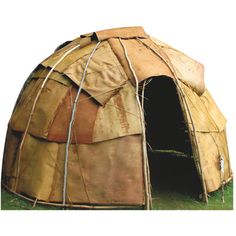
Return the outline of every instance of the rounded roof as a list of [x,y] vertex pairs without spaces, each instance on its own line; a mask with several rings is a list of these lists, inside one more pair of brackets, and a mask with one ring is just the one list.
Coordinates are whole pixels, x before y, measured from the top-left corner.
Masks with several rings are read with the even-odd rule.
[[[81,82],[86,65],[95,47],[97,47],[88,65],[75,117],[74,128],[77,134],[72,137],[72,142],[87,143],[97,142],[129,135],[142,133],[141,129],[140,116],[135,96],[135,80],[127,60],[128,56],[139,82],[151,77],[164,75],[181,81],[198,94],[202,94],[205,89],[203,75],[203,66],[199,63],[180,52],[146,34],[142,27],[127,27],[100,31],[80,36],[55,52],[42,62],[32,73],[21,95],[9,124],[13,130],[24,132],[30,116],[30,122],[27,132],[35,136],[52,141],[65,143],[68,135],[68,129],[72,111],[72,105]],[[30,114],[37,94],[44,80],[50,74],[49,78],[39,97],[32,116]],[[65,58],[60,59],[71,50]],[[75,48],[79,43],[80,47]],[[53,69],[52,73],[48,73]]]

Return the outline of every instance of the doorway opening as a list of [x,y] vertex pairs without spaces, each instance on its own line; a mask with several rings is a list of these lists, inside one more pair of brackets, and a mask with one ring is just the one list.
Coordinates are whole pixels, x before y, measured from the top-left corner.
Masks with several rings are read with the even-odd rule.
[[144,98],[144,111],[146,130],[146,134],[148,155],[152,190],[155,196],[155,191],[162,191],[184,193],[193,195],[197,195],[200,193],[201,189],[200,179],[196,169],[193,157],[192,148],[189,136],[188,128],[186,126],[175,83],[172,78],[165,76],[149,77],[145,87]]

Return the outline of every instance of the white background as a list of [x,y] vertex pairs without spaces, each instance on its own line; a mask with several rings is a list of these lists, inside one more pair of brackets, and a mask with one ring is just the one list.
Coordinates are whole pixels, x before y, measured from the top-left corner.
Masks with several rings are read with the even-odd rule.
[[[0,161],[2,156],[6,130],[13,107],[24,81],[37,64],[49,55],[57,46],[65,41],[77,37],[81,34],[109,28],[140,25],[144,27],[147,33],[159,39],[184,52],[205,65],[205,83],[228,120],[227,126],[229,147],[232,162],[235,167],[236,145],[235,141],[236,115],[235,105],[236,101],[235,80],[236,30],[236,1],[226,0],[222,1],[214,0],[175,0],[138,0],[134,1],[128,0],[85,0],[81,1],[69,0],[58,1],[44,0],[37,1],[33,0],[7,0],[0,3],[0,93]],[[139,233],[145,235],[149,234],[202,235],[210,234],[219,235],[235,234],[235,211],[226,212],[220,211],[207,212],[203,211],[168,211],[142,212],[138,211],[126,212],[119,211],[102,212],[88,211],[44,212],[2,211],[0,215],[0,231],[6,230],[9,235],[21,233],[39,235],[51,233],[55,234],[90,234],[116,235],[135,234]]]

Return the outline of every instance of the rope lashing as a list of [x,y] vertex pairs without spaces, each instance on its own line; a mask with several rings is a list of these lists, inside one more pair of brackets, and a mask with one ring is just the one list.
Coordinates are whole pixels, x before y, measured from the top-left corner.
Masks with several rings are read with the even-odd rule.
[[16,191],[20,168],[20,163],[22,148],[25,140],[26,134],[27,136],[28,131],[36,105],[38,101],[42,91],[46,84],[50,76],[59,63],[68,55],[75,50],[80,47],[80,44],[78,44],[67,51],[60,57],[58,61],[56,61],[54,65],[53,65],[48,73],[45,78],[39,89],[37,94],[34,100],[31,110],[27,124],[20,144],[19,149],[18,157],[16,166],[16,176],[15,191]]
[[69,152],[69,148],[71,141],[71,135],[74,122],[75,118],[76,111],[79,98],[80,95],[82,90],[83,84],[85,80],[87,72],[88,67],[91,60],[94,54],[100,43],[101,42],[98,42],[91,53],[87,61],[83,72],[82,77],[79,88],[76,95],[75,100],[74,100],[71,114],[71,118],[69,124],[68,135],[66,145],[65,158],[64,169],[64,173],[63,192],[63,197],[62,202],[63,200],[63,205],[66,205],[66,201],[67,185],[68,167]]

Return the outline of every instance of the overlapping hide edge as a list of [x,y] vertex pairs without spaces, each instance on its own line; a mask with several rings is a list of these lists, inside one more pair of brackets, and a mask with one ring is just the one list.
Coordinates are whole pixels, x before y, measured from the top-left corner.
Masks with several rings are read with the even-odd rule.
[[[96,51],[91,60],[88,67],[86,75],[86,79],[83,85],[83,89],[92,96],[102,105],[106,104],[106,102],[127,82],[128,78],[121,65],[107,42],[102,42],[99,47]],[[80,84],[86,63],[90,55],[90,52],[77,60],[65,69],[63,72],[66,75],[74,82],[79,86]],[[56,69],[60,71],[60,67]]]
[[156,51],[169,63],[173,66],[177,76],[179,80],[180,80],[192,88],[192,90],[200,96],[204,93],[205,89],[206,89],[204,79],[204,65],[193,59],[188,56],[182,52],[181,52],[162,42],[152,37],[151,36],[149,40],[145,39],[142,39],[143,42],[155,51]]
[[[57,79],[49,79],[47,82],[45,87],[42,91],[31,120],[29,128],[29,133],[38,137],[46,138],[48,134],[48,128],[55,114],[57,108],[60,104],[65,96],[69,87],[64,81],[59,74],[56,75],[54,74]],[[9,122],[9,126],[16,131],[24,132],[28,122],[33,104],[36,97],[38,91],[43,82],[43,79],[39,78],[38,79],[32,78],[22,93],[18,103],[16,106],[14,111]]]
[[[202,64],[196,61],[184,54],[157,40],[149,38],[144,39],[142,38],[140,39],[122,39],[122,43],[126,46],[128,56],[139,81],[142,81],[150,77],[155,76],[163,75],[174,78],[173,72],[171,70],[169,66],[174,67],[174,69],[178,78],[185,83],[190,87],[200,96],[205,90],[204,77],[204,68]],[[108,41],[130,80],[134,82],[133,74],[130,69],[122,46],[119,39],[115,38],[109,38]]]
[[[197,132],[220,132],[224,130],[226,125],[226,119],[222,113],[217,106],[213,99],[208,90],[207,90],[200,96],[193,91],[193,90],[183,83],[179,82],[180,85],[183,90],[185,98],[186,101],[192,117],[196,133]],[[193,129],[191,125],[190,124],[190,128]]]
[[[140,117],[135,95],[135,90],[126,75],[108,43],[104,42],[97,50],[90,62],[81,94],[79,100],[76,113],[71,143],[91,143],[115,138],[123,136],[137,134],[141,133]],[[66,142],[68,134],[68,129],[72,111],[72,106],[78,90],[84,69],[86,63],[93,47],[89,46],[84,52],[79,55],[71,55],[69,59],[67,57],[63,67],[56,67],[57,71],[52,72],[44,88],[41,93],[33,114],[28,131],[31,135],[56,142]],[[34,72],[28,85],[23,92],[11,118],[9,125],[14,131],[24,132],[25,130],[36,95],[44,79],[50,71],[50,67],[44,67]],[[50,60],[42,63],[45,66],[49,65]]]
[[196,139],[199,152],[199,156],[204,179],[206,184],[207,192],[211,192],[217,190],[222,184],[220,168],[220,159],[219,161],[220,154],[224,159],[224,180],[227,181],[232,177],[232,171],[230,165],[229,155],[228,150],[226,132],[225,130],[226,126],[226,119],[217,106],[214,101],[208,90],[206,90],[200,97],[190,88],[180,81],[179,84],[183,91],[186,103],[191,114],[191,119],[187,111],[187,117],[191,134],[196,136]]
[[[68,176],[67,181],[68,186],[67,197],[67,202],[72,205],[77,204],[101,204],[144,205],[144,193],[142,163],[141,135],[132,135],[97,143],[89,144],[71,144],[69,150]],[[56,202],[61,203],[62,199],[62,194],[64,174],[65,144],[50,142],[32,136],[27,134],[22,150],[22,155],[19,170],[19,177],[16,192],[23,195],[46,202]],[[16,158],[19,146],[22,136],[20,132],[12,131],[9,127],[7,136],[5,153],[4,157],[3,182],[10,190],[14,191],[16,178],[17,158]],[[124,152],[124,146],[126,146],[126,151]]]

